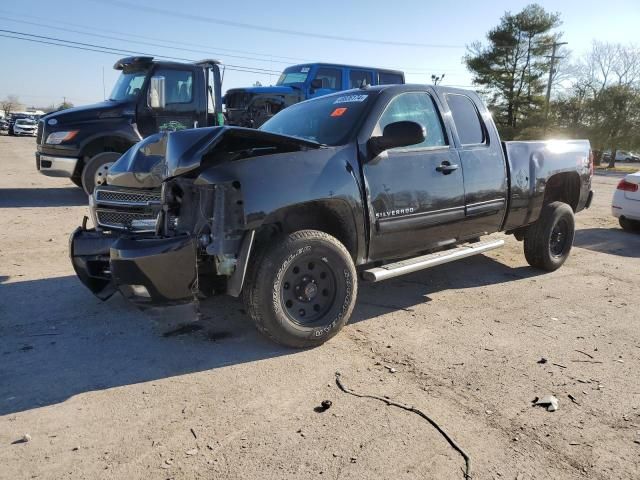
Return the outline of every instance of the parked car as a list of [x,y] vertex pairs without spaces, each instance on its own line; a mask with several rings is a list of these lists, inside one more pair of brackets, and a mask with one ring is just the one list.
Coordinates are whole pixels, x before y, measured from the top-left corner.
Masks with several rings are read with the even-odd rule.
[[6,119],[2,118],[1,120],[0,118],[0,131],[8,131],[9,127],[9,123]]
[[237,88],[228,90],[224,98],[227,124],[252,128],[257,128],[284,108],[307,99],[364,86],[398,84],[405,84],[404,73],[400,71],[360,66],[319,63],[290,66],[280,76],[275,86]]
[[614,217],[618,218],[620,224],[623,229],[631,231],[640,231],[640,171],[635,173],[626,175],[619,183],[614,194],[612,204],[612,213]]
[[39,124],[37,138],[36,165],[41,174],[56,177],[67,177],[89,194],[93,192],[94,186],[102,184],[109,166],[133,145],[147,136],[163,131],[222,125],[224,120],[222,112],[221,78],[218,62],[214,60],[205,60],[194,63],[184,63],[155,60],[151,57],[127,57],[117,61],[113,67],[121,73],[108,100],[96,104],[76,107],[48,114],[42,118]]
[[16,119],[13,125],[13,134],[17,136],[36,136],[37,122],[31,118],[20,118]]
[[79,227],[70,238],[70,257],[79,279],[103,301],[119,290],[127,298],[140,305],[184,303],[215,292],[238,296],[243,293],[247,312],[259,330],[275,341],[293,347],[317,346],[336,334],[348,321],[355,306],[359,279],[375,282],[495,249],[504,245],[504,239],[479,240],[486,234],[503,231],[524,241],[524,255],[531,266],[549,271],[557,270],[569,256],[574,236],[574,214],[591,205],[593,165],[588,140],[501,142],[489,111],[474,92],[437,86],[396,85],[363,88],[316,98],[286,108],[257,130],[226,126],[153,135],[131,148],[109,170],[106,185],[95,188],[90,209],[95,228]]
[[8,134],[11,135],[15,135],[14,126],[17,120],[26,119],[32,119],[34,118],[30,115],[23,113],[15,113],[10,115],[8,122]]
[[[625,151],[617,150],[615,160],[617,162],[640,162],[640,155],[637,153]],[[604,162],[609,162],[611,158],[611,151],[604,151],[602,158]]]

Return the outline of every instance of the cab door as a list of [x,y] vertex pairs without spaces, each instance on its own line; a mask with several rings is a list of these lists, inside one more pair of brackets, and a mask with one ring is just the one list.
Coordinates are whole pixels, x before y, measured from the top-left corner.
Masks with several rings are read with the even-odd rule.
[[457,151],[450,143],[433,96],[426,91],[398,93],[388,102],[372,132],[372,136],[380,136],[386,125],[399,121],[412,121],[421,124],[426,129],[426,140],[421,144],[388,150],[363,164],[363,171],[368,191],[369,214],[371,223],[369,259],[374,260],[397,257],[454,243],[458,236],[460,223],[464,218],[464,196],[462,172]]
[[165,89],[165,107],[156,109],[150,107],[149,94],[140,96],[137,111],[138,129],[143,137],[162,131],[175,131],[206,126],[206,101],[202,97],[202,93],[205,89],[202,76],[201,69],[196,69],[184,67],[170,67],[161,65],[156,67],[152,73],[153,77],[164,77]]
[[460,158],[460,162],[464,176],[465,208],[465,219],[461,226],[461,238],[474,238],[499,230],[505,217],[507,206],[508,182],[506,161],[498,136],[488,113],[483,117],[478,105],[483,109],[482,104],[466,94],[455,92],[448,92],[443,95],[451,115],[456,134],[456,142]]

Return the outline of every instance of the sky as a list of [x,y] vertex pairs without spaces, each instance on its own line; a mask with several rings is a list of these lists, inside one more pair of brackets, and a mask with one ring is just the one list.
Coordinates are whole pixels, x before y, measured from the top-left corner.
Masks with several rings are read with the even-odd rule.
[[[113,70],[114,62],[126,54],[84,51],[2,37],[20,32],[125,50],[189,59],[217,58],[229,66],[224,75],[223,90],[251,85],[258,80],[263,86],[275,83],[281,70],[289,65],[318,61],[393,68],[405,71],[407,83],[431,83],[431,75],[445,75],[443,85],[471,86],[471,76],[462,62],[466,46],[475,41],[483,41],[487,33],[507,10],[518,12],[530,2],[514,0],[468,1],[395,0],[391,2],[365,0],[326,0],[322,2],[248,1],[176,0],[21,0],[0,2],[0,45],[0,99],[15,93],[26,106],[45,107],[66,100],[78,105],[99,101],[109,94],[119,72]],[[577,0],[539,0],[539,4],[549,11],[560,13],[563,24],[560,28],[574,58],[589,51],[593,39],[615,43],[640,43],[640,0],[581,1]],[[232,66],[255,70],[251,72],[231,71]]]

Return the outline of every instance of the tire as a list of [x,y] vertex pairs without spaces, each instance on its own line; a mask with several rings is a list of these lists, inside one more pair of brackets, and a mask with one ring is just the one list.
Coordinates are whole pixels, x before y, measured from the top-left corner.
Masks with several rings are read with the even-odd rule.
[[337,239],[326,233],[313,230],[303,230],[281,236],[257,251],[251,263],[243,293],[246,310],[260,332],[277,343],[290,347],[301,348],[318,346],[335,336],[348,321],[353,311],[357,294],[357,276],[354,264],[348,251]]
[[619,217],[619,223],[622,228],[626,231],[633,232],[640,232],[640,221],[636,221],[628,219],[624,217]]
[[553,202],[543,207],[539,219],[527,229],[524,239],[524,251],[527,262],[533,267],[549,271],[554,271],[561,267],[569,256],[575,235],[575,225],[573,211],[569,205],[561,202]]
[[82,182],[82,178],[80,177],[71,177],[70,179],[76,186],[80,188],[84,188]]
[[[102,152],[92,157],[89,161],[85,163],[81,176],[81,181],[82,187],[88,195],[92,194],[96,184],[106,184],[106,171],[108,167],[117,161],[122,154],[115,152]],[[102,183],[97,178],[104,179]]]

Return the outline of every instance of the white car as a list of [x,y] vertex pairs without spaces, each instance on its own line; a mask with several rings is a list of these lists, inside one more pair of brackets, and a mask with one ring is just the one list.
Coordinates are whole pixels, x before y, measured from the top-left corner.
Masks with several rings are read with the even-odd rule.
[[640,170],[638,172],[626,175],[619,183],[613,197],[612,208],[613,215],[619,219],[619,222],[623,229],[633,231],[640,231]]
[[22,119],[17,119],[14,124],[13,129],[15,135],[23,135],[36,136],[37,124],[34,120],[24,118]]

